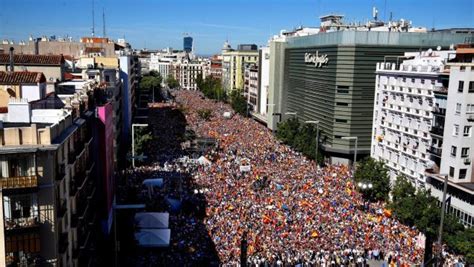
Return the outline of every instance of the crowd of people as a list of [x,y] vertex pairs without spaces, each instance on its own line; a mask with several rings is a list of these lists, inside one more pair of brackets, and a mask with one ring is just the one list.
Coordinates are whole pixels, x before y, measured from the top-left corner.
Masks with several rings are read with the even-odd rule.
[[[356,190],[352,178],[352,169],[343,165],[330,165],[319,167],[301,154],[278,142],[270,130],[257,122],[236,114],[229,118],[222,114],[231,110],[228,105],[204,98],[198,91],[176,91],[174,95],[177,103],[183,107],[186,123],[199,137],[216,139],[217,146],[201,151],[210,164],[199,164],[195,162],[186,166],[177,162],[178,156],[173,157],[167,154],[168,162],[158,162],[152,167],[134,170],[133,172],[182,172],[192,180],[184,185],[165,185],[164,193],[174,192],[176,198],[182,197],[182,191],[193,191],[205,205],[201,220],[204,229],[196,230],[196,214],[170,216],[170,223],[179,229],[178,238],[173,237],[175,242],[166,256],[177,261],[176,249],[183,250],[184,245],[190,259],[205,258],[210,246],[214,246],[220,264],[234,266],[240,264],[241,244],[245,238],[248,265],[259,266],[364,266],[367,260],[383,260],[401,267],[421,263],[424,251],[417,239],[419,231],[401,224],[386,211],[383,203],[371,203],[369,209],[363,209],[364,201]],[[207,120],[198,115],[197,110],[212,109],[212,116]],[[182,245],[179,238],[190,240],[192,235],[194,240]]]
[[[398,221],[384,215],[382,203],[372,203],[372,212],[365,212],[358,208],[364,204],[362,198],[354,189],[351,170],[347,167],[341,165],[318,168],[314,163],[285,145],[278,142],[270,131],[259,123],[236,114],[230,119],[224,117],[223,113],[230,110],[229,106],[202,98],[198,92],[180,91],[176,93],[176,101],[187,106],[186,120],[199,136],[217,138],[219,145],[218,155],[211,165],[199,167],[195,183],[209,189],[205,194],[208,204],[205,221],[206,226],[219,254],[222,263],[238,264],[240,260],[240,246],[243,232],[247,233],[249,263],[261,263],[295,265],[303,262],[311,264],[326,261],[351,261],[356,262],[374,255],[388,257],[399,263],[420,263],[424,251],[416,246],[417,231],[402,225]],[[207,107],[213,111],[211,119],[207,121],[203,120],[197,115],[196,111]],[[256,191],[252,185],[264,177],[269,181],[268,186]],[[240,167],[243,160],[249,161],[251,171],[241,172]]]

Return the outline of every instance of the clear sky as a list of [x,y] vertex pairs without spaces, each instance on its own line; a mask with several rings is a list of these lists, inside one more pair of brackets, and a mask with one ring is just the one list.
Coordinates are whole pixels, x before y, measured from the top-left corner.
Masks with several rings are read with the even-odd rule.
[[[424,26],[428,28],[467,27],[474,27],[474,0],[232,0],[95,0],[95,15],[96,35],[102,35],[102,10],[105,10],[107,35],[115,39],[124,37],[136,48],[161,48],[170,46],[181,50],[183,33],[188,33],[194,37],[195,47],[198,54],[210,54],[219,52],[224,41],[228,39],[233,47],[240,43],[254,43],[258,45],[264,45],[270,37],[283,29],[290,30],[299,25],[310,26],[319,26],[319,16],[331,13],[345,14],[346,21],[365,21],[371,17],[372,7],[377,6],[379,10],[379,18],[384,19],[392,12],[395,19],[403,18],[412,21],[414,26]],[[71,36],[75,38],[90,35],[92,22],[92,0],[0,0],[0,39],[27,40],[30,34],[36,37],[43,35]]]

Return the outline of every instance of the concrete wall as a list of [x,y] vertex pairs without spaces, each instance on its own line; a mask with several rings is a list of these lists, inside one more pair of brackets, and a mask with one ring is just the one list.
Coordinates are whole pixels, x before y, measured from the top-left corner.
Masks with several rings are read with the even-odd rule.
[[[474,156],[474,141],[473,134],[474,122],[468,120],[468,117],[473,116],[474,114],[466,112],[467,104],[474,105],[474,93],[468,93],[469,82],[474,80],[474,64],[465,64],[466,68],[464,71],[460,71],[460,64],[453,64],[450,68],[450,74],[447,103],[445,124],[443,138],[442,159],[441,164],[440,173],[445,174],[449,173],[450,167],[454,167],[454,176],[450,176],[450,180],[454,182],[464,182],[462,183],[474,182],[473,173],[473,168],[474,164],[471,162],[465,164],[465,159],[472,161]],[[459,173],[462,168],[467,170],[466,179],[459,179]],[[469,148],[469,153],[467,158],[461,158],[462,148]],[[465,126],[471,126],[470,134],[466,136],[463,134]],[[458,92],[459,81],[464,81],[464,85],[463,92]],[[454,124],[459,127],[458,134],[454,136]],[[451,155],[451,146],[456,147],[456,155]],[[461,108],[460,112],[455,111],[457,103],[461,104]]]
[[266,116],[267,110],[268,92],[269,86],[270,64],[270,47],[264,47],[260,49],[259,58],[259,75],[258,82],[259,80],[258,99],[258,112],[262,115]]
[[[57,54],[69,55],[77,58],[85,54],[85,47],[97,47],[102,48],[104,52],[103,56],[108,57],[115,56],[115,47],[114,43],[91,43],[69,42],[62,42],[53,41],[49,42],[37,42],[38,54],[47,55],[59,55]],[[0,48],[8,52],[10,47],[14,47],[15,54],[36,54],[35,42],[30,41],[24,45],[20,45],[16,44],[13,45],[9,44],[0,44]]]

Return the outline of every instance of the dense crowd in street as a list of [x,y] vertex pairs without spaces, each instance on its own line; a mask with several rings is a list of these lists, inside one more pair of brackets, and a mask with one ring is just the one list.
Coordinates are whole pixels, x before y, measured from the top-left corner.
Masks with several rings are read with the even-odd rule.
[[[409,228],[386,216],[383,205],[378,203],[372,203],[369,213],[358,208],[364,204],[360,195],[355,191],[351,178],[351,170],[344,166],[328,166],[324,168],[316,168],[315,164],[276,140],[270,131],[255,121],[235,115],[230,119],[224,118],[223,113],[230,110],[229,106],[199,97],[199,92],[179,91],[176,96],[177,102],[185,105],[188,109],[186,120],[194,129],[198,136],[217,138],[220,148],[211,166],[200,166],[195,177],[196,183],[205,188],[209,189],[205,194],[208,204],[205,221],[206,226],[216,246],[221,262],[236,265],[240,259],[240,245],[243,232],[247,232],[249,262],[255,264],[295,265],[300,263],[319,264],[334,262],[339,265],[345,262],[361,263],[368,258],[390,258],[399,263],[420,263],[424,251],[415,247],[418,231]],[[214,113],[210,121],[204,121],[197,115],[196,110],[210,108]],[[250,172],[241,172],[240,167],[246,160],[250,165]],[[266,186],[256,188],[252,185],[263,179],[267,180]]]
[[[205,202],[205,214],[200,219],[204,229],[199,229],[195,214],[177,215],[170,218],[170,224],[179,231],[173,232],[174,243],[166,254],[170,262],[186,264],[186,259],[180,259],[178,251],[186,250],[188,263],[196,262],[196,258],[213,260],[208,254],[211,245],[221,264],[234,266],[239,264],[242,238],[246,235],[248,263],[253,266],[364,266],[367,260],[382,260],[403,266],[421,263],[424,250],[417,245],[418,230],[403,225],[389,215],[383,203],[372,203],[367,207],[353,185],[351,169],[342,165],[329,165],[325,167],[316,167],[315,163],[276,140],[270,130],[255,121],[234,114],[232,118],[226,118],[223,113],[231,110],[228,105],[203,98],[199,92],[187,91],[177,91],[175,95],[177,103],[184,106],[186,123],[196,132],[196,136],[214,138],[218,146],[203,153],[212,164],[183,164],[177,162],[178,155],[166,154],[171,161],[135,169],[131,176],[138,177],[141,172],[160,173],[183,173],[192,180],[179,186],[166,184],[160,194],[170,194],[179,199],[183,191],[194,192],[198,199],[190,199],[189,203]],[[203,119],[195,112],[201,109],[212,109],[212,117],[208,120]],[[157,196],[160,200],[165,196]]]

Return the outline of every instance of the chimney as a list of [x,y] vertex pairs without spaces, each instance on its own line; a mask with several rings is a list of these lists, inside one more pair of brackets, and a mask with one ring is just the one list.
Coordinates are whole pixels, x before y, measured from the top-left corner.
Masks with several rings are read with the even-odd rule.
[[14,48],[12,47],[10,47],[9,52],[10,57],[10,61],[9,63],[10,67],[9,71],[12,72],[14,71]]

